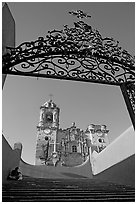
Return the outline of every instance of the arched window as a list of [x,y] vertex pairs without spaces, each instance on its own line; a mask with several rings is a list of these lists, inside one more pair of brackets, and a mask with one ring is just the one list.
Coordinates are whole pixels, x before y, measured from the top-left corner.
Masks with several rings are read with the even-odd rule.
[[77,152],[77,146],[73,145],[72,148],[72,152]]

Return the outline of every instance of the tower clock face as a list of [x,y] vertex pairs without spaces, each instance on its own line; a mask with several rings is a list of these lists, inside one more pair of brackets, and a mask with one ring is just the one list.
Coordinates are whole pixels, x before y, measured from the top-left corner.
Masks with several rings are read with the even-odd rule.
[[98,131],[97,134],[97,136],[102,136],[102,132],[100,131]]
[[45,133],[48,134],[52,131],[51,130],[47,128],[47,129],[44,130]]

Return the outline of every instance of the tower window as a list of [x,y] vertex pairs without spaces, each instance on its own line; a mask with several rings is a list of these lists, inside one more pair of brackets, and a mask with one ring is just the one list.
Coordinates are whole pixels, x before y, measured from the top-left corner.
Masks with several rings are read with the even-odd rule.
[[46,122],[48,122],[52,123],[53,121],[53,114],[49,112],[46,114]]
[[77,152],[77,146],[73,145],[75,146],[72,146],[72,152]]

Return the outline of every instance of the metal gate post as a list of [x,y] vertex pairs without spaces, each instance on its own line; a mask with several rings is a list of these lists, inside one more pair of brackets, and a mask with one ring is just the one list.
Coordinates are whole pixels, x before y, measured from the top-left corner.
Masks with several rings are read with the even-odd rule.
[[135,130],[135,114],[133,108],[131,104],[131,102],[129,98],[129,96],[127,92],[127,88],[125,83],[124,83],[120,85],[121,90],[126,104],[130,117],[134,128]]

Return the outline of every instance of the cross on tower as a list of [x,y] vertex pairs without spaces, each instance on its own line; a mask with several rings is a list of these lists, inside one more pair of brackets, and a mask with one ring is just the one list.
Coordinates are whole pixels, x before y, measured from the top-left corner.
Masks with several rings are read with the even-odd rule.
[[49,98],[51,102],[53,98],[53,94],[49,94]]

